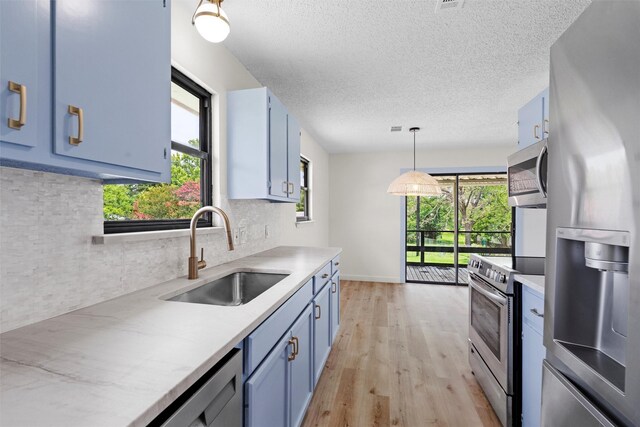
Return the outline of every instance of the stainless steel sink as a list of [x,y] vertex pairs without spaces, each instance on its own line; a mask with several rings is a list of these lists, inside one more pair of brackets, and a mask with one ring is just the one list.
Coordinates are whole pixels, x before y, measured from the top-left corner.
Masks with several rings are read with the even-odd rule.
[[167,299],[168,301],[172,301],[229,306],[235,306],[245,304],[252,300],[288,276],[288,274],[262,273],[260,272],[236,272],[210,282],[191,290]]

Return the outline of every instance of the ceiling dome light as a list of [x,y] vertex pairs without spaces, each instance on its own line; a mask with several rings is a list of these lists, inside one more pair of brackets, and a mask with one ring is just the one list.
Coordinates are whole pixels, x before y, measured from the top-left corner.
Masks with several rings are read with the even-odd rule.
[[192,23],[203,38],[210,42],[219,43],[225,40],[230,31],[230,26],[228,18],[226,14],[222,9],[220,5],[223,0],[201,0],[192,18]]
[[415,166],[415,160],[416,156],[415,151],[415,134],[421,129],[417,127],[413,127],[409,129],[414,135],[414,146],[413,159],[414,161],[413,170],[404,173],[392,181],[388,188],[387,193],[400,196],[436,196],[441,194],[441,189],[437,180],[427,173],[416,171]]

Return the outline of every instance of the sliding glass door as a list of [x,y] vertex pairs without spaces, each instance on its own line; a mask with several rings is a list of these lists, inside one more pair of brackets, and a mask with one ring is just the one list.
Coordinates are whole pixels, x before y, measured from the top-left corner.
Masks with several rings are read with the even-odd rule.
[[512,256],[512,211],[507,202],[506,174],[466,174],[434,175],[442,187],[442,195],[435,197],[406,197],[406,228],[405,233],[406,281],[411,282],[444,284],[468,284],[467,266],[470,254],[475,253],[492,256]]

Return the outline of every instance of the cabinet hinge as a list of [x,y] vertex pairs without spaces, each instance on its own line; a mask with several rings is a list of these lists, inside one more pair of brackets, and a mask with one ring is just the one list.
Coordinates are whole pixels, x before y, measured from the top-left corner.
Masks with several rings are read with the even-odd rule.
[[163,156],[164,154],[164,159],[168,158],[167,157],[167,150],[168,149],[164,148],[164,151]]

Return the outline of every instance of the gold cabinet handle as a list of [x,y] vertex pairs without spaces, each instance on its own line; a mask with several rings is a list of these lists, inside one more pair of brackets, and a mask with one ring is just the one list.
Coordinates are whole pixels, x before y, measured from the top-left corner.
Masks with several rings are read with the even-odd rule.
[[19,116],[18,120],[13,119],[9,117],[8,120],[8,126],[13,129],[19,130],[26,124],[27,118],[27,89],[26,85],[16,83],[12,81],[8,81],[8,89],[13,92],[20,94],[20,101]]
[[284,194],[288,194],[288,182],[284,181],[282,183],[282,191]]
[[549,129],[549,121],[548,119],[544,119],[543,126],[543,134],[549,135],[548,127]]
[[332,293],[336,293],[337,291],[337,286],[336,282],[332,281],[331,284],[331,291]]
[[83,142],[84,125],[83,112],[82,108],[69,105],[68,108],[68,112],[70,115],[74,115],[78,117],[78,130],[77,137],[69,136],[69,143],[72,145],[78,145]]
[[322,279],[327,278],[330,276],[326,273],[322,275],[321,278],[324,278]]
[[536,124],[533,129],[534,138],[536,139],[540,139],[540,137],[538,135],[538,130],[540,127],[540,125]]
[[316,314],[315,319],[320,319],[321,317],[321,306],[319,305],[315,305],[315,307],[317,310],[317,316]]
[[288,344],[292,346],[293,347],[292,352],[288,357],[288,361],[292,361],[295,360],[296,356],[296,344],[293,338],[291,339],[289,339]]
[[335,262],[334,264],[335,266],[339,266],[340,264],[340,262]]
[[[291,338],[293,339],[295,343],[294,348],[294,356],[297,356],[299,353],[299,344],[298,337],[294,336]],[[294,358],[295,360],[295,357]]]
[[543,318],[545,314],[538,312],[537,308],[533,308],[529,311],[534,315],[538,317]]
[[293,194],[294,192],[294,184],[291,182],[289,182],[288,185],[289,190],[289,194]]

